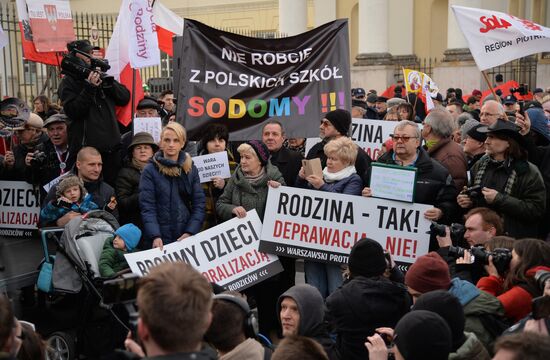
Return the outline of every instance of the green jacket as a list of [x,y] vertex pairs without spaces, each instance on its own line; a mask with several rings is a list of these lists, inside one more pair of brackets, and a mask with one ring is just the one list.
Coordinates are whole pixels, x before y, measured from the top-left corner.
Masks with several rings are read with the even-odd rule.
[[117,273],[129,267],[126,261],[124,256],[125,252],[119,249],[115,249],[113,245],[114,236],[113,236],[106,239],[102,252],[99,263],[99,270],[102,277],[112,277]]
[[474,299],[466,304],[463,308],[466,321],[464,331],[474,333],[487,350],[492,353],[493,346],[496,339],[493,335],[489,333],[481,319],[484,316],[492,316],[501,319],[505,319],[505,314],[504,309],[500,301],[495,297],[481,290],[480,294]]
[[465,332],[466,341],[454,352],[449,354],[448,360],[490,360],[491,358],[488,352],[484,347],[482,343],[479,341],[474,333]]
[[242,206],[248,211],[256,208],[259,217],[263,220],[268,191],[267,181],[274,180],[285,186],[284,178],[277,168],[269,162],[266,166],[266,176],[255,185],[253,185],[245,178],[239,164],[226,186],[223,193],[219,198],[216,204],[216,211],[221,221],[227,221],[233,217],[232,211],[235,207]]

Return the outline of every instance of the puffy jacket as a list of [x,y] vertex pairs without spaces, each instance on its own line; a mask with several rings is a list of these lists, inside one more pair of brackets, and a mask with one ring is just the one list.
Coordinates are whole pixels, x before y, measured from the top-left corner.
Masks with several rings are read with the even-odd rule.
[[58,206],[55,201],[51,201],[41,210],[40,214],[40,218],[42,222],[46,224],[55,222],[55,221],[71,211],[79,213],[84,214],[92,210],[98,209],[98,206],[92,200],[92,195],[88,193],[84,197],[81,203],[74,203],[67,207]]
[[[497,190],[499,192],[492,204],[487,204],[483,197],[474,201],[474,207],[482,206],[491,208],[503,217],[504,229],[508,235],[516,238],[533,237],[538,237],[538,226],[545,213],[546,203],[546,189],[540,172],[535,165],[523,160],[518,160],[503,164],[489,163],[479,185]],[[517,176],[509,196],[503,192],[504,186],[513,168],[516,172]],[[485,157],[472,167],[472,179],[474,180],[479,169],[480,163]]]
[[491,358],[488,352],[484,347],[482,343],[478,340],[475,334],[470,332],[465,332],[466,341],[454,352],[450,353],[448,359],[451,360],[490,360]]
[[256,184],[251,184],[245,177],[241,169],[240,165],[238,165],[230,180],[226,185],[223,193],[219,198],[216,204],[216,211],[222,221],[230,220],[233,216],[232,210],[236,207],[241,206],[248,211],[255,208],[261,220],[264,216],[268,190],[268,180],[274,180],[285,186],[284,178],[277,168],[268,162],[265,168],[267,174]]
[[103,248],[99,262],[99,270],[102,277],[112,277],[117,273],[129,267],[126,261],[124,256],[125,252],[119,249],[114,249],[113,243],[114,237],[106,238]]
[[116,180],[115,187],[120,215],[120,224],[134,223],[140,230],[143,226],[143,225],[139,203],[139,187],[141,175],[140,170],[133,165],[129,160],[124,167],[119,172]]
[[375,277],[369,278],[358,276],[346,283],[327,298],[326,303],[327,310],[326,318],[330,325],[331,329],[335,331],[337,335],[336,345],[341,359],[358,360],[368,359],[368,352],[364,344],[366,337],[373,335],[377,327],[389,327],[394,328],[400,318],[408,312],[410,307],[409,297],[405,286],[391,281],[383,277]]
[[428,154],[444,166],[448,170],[454,181],[457,191],[461,191],[463,187],[467,184],[467,159],[460,145],[449,138],[441,140],[432,147],[428,149]]
[[142,172],[139,187],[139,203],[143,221],[144,239],[151,242],[159,236],[165,245],[175,241],[184,233],[197,234],[201,229],[205,214],[205,196],[201,186],[197,169],[193,164],[188,174],[183,170],[183,165],[188,154],[180,152],[178,160],[174,161],[164,158],[162,152],[157,152]]

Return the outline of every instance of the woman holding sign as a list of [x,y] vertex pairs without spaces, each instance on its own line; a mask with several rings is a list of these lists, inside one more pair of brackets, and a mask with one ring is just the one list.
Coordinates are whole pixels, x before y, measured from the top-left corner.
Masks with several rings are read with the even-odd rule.
[[[300,187],[316,189],[321,191],[325,191],[353,195],[361,195],[363,184],[361,177],[357,174],[354,166],[358,152],[357,147],[351,139],[347,137],[342,137],[329,141],[324,147],[324,151],[327,157],[326,167],[322,170],[322,176],[311,174],[306,175],[303,167],[301,168],[296,185]],[[341,270],[339,265],[326,264],[305,260],[305,270],[306,282],[316,287],[320,291],[321,295],[325,298],[342,285],[343,279]]]
[[186,141],[186,131],[180,124],[173,122],[165,126],[161,133],[161,150],[154,155],[151,162],[144,169],[141,176],[139,188],[139,202],[144,228],[144,241],[151,243],[153,248],[192,236],[201,230],[205,214],[205,197],[199,181],[198,171],[192,163],[191,156],[183,151]]

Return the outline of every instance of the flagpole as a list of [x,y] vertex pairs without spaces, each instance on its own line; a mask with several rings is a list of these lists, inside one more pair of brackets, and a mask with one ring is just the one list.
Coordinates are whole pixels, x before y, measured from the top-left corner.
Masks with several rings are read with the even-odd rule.
[[500,103],[501,103],[501,99],[499,95],[498,97],[487,75],[485,71],[484,70],[480,72],[482,73],[484,78],[496,101],[497,101]]
[[132,68],[132,83],[131,102],[131,122],[130,120],[132,134],[133,133],[134,127],[133,118],[134,120],[135,103],[136,75],[136,69]]

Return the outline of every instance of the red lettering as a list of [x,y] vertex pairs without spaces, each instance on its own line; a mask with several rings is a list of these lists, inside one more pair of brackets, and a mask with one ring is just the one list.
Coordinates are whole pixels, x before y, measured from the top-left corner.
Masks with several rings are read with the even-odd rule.
[[202,116],[204,113],[204,106],[203,108],[204,103],[204,99],[198,96],[194,96],[190,98],[188,102],[190,107],[188,110],[188,114],[191,116],[198,117]]
[[274,227],[273,237],[280,237],[281,235],[282,222],[280,220],[276,220],[274,226]]
[[246,260],[247,263],[251,265],[249,266],[253,266],[257,263],[252,259],[253,253],[248,252],[248,253],[245,254]]
[[308,238],[308,236],[309,226],[306,225],[302,225],[302,228],[300,236],[300,241],[307,242]]
[[497,18],[496,15],[491,16],[493,17],[488,18],[485,16],[480,17],[480,22],[485,25],[485,28],[481,28],[478,30],[482,33],[486,33],[490,31],[498,28],[502,28],[506,29],[512,25],[507,21],[506,20]]
[[300,230],[300,224],[294,223],[292,226],[292,239],[294,239],[296,234],[299,234]]
[[286,239],[290,239],[289,237],[290,227],[291,223],[287,222],[284,223],[283,238]]
[[351,233],[349,231],[345,230],[342,235],[342,247],[345,249],[347,249],[351,247],[350,244],[350,242],[346,240],[346,237],[350,237],[351,235]]
[[216,273],[213,269],[209,269],[208,272],[210,280],[210,281],[216,283],[220,281],[218,279]]
[[403,256],[407,257],[411,257],[411,252],[410,254],[412,240],[410,239],[403,239]]
[[323,245],[328,245],[332,234],[332,229],[322,228],[321,227],[320,234],[320,241],[319,243]]
[[[225,114],[226,110],[226,105],[224,101],[220,98],[213,98],[208,101],[206,108],[206,111],[208,115],[212,118],[220,118]],[[214,111],[214,104],[218,104],[218,110]]]

